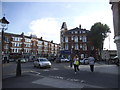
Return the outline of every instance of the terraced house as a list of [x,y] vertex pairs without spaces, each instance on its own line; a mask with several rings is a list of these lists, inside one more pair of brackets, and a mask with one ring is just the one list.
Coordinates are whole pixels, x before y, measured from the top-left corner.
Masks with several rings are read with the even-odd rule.
[[12,58],[16,58],[17,56],[21,56],[27,59],[31,60],[35,58],[36,57],[41,57],[56,56],[58,55],[60,49],[60,45],[56,43],[52,43],[54,42],[52,41],[43,40],[41,36],[41,38],[37,38],[37,36],[36,35],[32,35],[28,36],[24,35],[24,33],[20,34],[6,33],[4,33],[4,40],[3,44],[2,55],[3,59],[7,57],[7,59]]

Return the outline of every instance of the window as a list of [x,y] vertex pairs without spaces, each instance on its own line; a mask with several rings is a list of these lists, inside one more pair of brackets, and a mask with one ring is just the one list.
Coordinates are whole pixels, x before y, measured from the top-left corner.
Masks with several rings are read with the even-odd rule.
[[80,44],[80,49],[82,49],[82,44]]
[[12,49],[13,53],[19,53],[21,49],[22,48],[14,48]]
[[36,46],[36,42],[34,40],[33,45],[34,46]]
[[78,50],[78,44],[75,44],[75,50]]
[[48,45],[48,42],[44,42],[44,45]]
[[68,50],[68,44],[65,44],[65,50]]
[[54,50],[54,44],[50,45],[52,46],[51,49]]
[[83,44],[83,50],[86,51],[87,49],[87,45],[85,44]]
[[68,42],[68,37],[66,35],[65,40],[65,42]]
[[5,44],[4,48],[7,49],[8,49],[9,45],[7,44]]
[[83,42],[87,42],[86,36],[83,36]]
[[42,41],[38,41],[38,44],[42,44]]
[[38,48],[42,50],[43,45],[39,45]]
[[82,33],[86,33],[84,30]]
[[74,40],[74,36],[71,36],[71,40]]
[[75,35],[76,34],[79,32],[75,31]]
[[25,42],[31,42],[31,39],[27,38],[25,38]]
[[28,48],[24,48],[24,52],[27,53],[31,52],[30,51],[30,49]]
[[71,33],[73,34],[75,32],[72,31]]
[[80,35],[82,32],[83,31],[79,31]]
[[61,37],[61,42],[64,42],[63,37]]
[[13,45],[11,46],[16,47],[21,47],[21,43],[17,42],[15,42],[11,44]]
[[7,37],[5,37],[5,42],[9,42],[9,38]]
[[21,41],[22,38],[18,37],[13,37],[13,41]]
[[79,36],[79,38],[81,41],[83,37],[81,36]]
[[26,43],[25,45],[26,47],[30,47],[30,43]]
[[78,36],[75,36],[75,42],[78,42]]

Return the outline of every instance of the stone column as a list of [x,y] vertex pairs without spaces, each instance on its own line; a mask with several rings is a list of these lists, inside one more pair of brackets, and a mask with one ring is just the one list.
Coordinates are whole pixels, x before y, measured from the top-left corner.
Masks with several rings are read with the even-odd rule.
[[112,4],[113,20],[114,30],[114,42],[116,43],[117,49],[117,53],[119,60],[119,66],[120,64],[120,0],[110,0],[110,4]]
[[2,90],[2,35],[0,31],[0,90]]

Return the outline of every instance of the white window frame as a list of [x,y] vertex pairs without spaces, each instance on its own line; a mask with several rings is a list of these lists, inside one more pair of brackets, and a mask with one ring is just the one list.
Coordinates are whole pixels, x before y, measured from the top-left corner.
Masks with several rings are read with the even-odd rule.
[[68,42],[68,37],[66,35],[65,40],[65,42]]
[[85,36],[83,36],[83,42],[87,42],[87,37]]
[[74,40],[75,38],[75,40],[73,41],[78,42],[78,36],[75,36]]
[[65,44],[65,50],[68,50],[68,44]]

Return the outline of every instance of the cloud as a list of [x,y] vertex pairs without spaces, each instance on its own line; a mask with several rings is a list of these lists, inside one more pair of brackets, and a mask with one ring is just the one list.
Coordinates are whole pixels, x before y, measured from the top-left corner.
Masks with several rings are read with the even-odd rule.
[[106,24],[110,27],[111,33],[109,34],[110,36],[111,37],[107,37],[104,42],[104,48],[109,49],[116,50],[116,44],[114,42],[114,38],[113,40],[114,36],[113,23],[113,19],[112,12],[107,11],[109,12],[107,12],[103,10],[103,11],[96,12],[89,14],[87,14],[83,16],[78,16],[74,17],[73,22],[73,23],[75,27],[79,25],[80,23],[81,25],[81,27],[86,29],[89,30],[90,30],[91,26],[95,24],[93,23],[100,22],[104,24]]
[[[2,0],[2,2],[104,2],[105,0]],[[108,1],[110,0],[107,0]]]
[[60,27],[58,22],[56,18],[53,18],[49,17],[47,18],[43,18],[32,21],[31,22],[29,26],[29,27],[31,31],[27,33],[32,34],[30,33],[37,35],[38,38],[43,37],[43,39],[49,41],[53,40],[53,42],[58,43],[60,42],[60,38],[59,40],[60,36],[59,38],[60,34]]
[[[93,23],[100,22],[104,24],[106,24],[110,26],[113,26],[112,23],[112,13],[111,12],[101,11],[102,12],[98,11],[100,12],[96,12],[89,14],[87,14],[83,16],[78,16],[74,17],[74,22],[73,20],[74,23],[73,24],[78,26],[80,23],[83,27],[84,28],[85,28],[89,30],[90,30],[91,26],[95,24]],[[114,27],[110,27],[112,28]]]
[[65,8],[69,8],[67,9],[72,8],[72,5],[71,4],[67,4],[65,7]]

